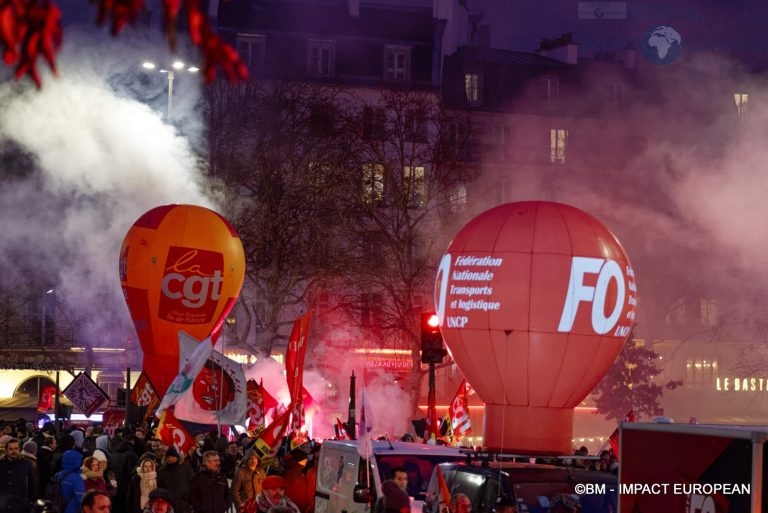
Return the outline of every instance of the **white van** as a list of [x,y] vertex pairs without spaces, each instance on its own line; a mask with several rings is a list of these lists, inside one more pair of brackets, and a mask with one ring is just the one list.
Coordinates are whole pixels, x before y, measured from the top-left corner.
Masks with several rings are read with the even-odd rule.
[[391,478],[391,470],[396,467],[405,468],[409,475],[408,493],[411,497],[411,512],[421,513],[427,487],[435,465],[444,462],[464,461],[466,457],[458,448],[396,441],[372,441],[373,456],[369,461],[370,465],[366,468],[365,461],[357,452],[357,441],[340,441],[330,440],[322,443],[317,464],[317,475],[315,489],[315,513],[368,513],[381,493],[381,482]]

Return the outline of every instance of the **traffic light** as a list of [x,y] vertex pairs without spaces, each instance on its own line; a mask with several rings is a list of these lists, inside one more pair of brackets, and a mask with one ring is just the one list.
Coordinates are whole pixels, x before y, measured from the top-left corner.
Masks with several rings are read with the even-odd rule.
[[443,340],[439,328],[439,320],[437,314],[433,312],[425,312],[421,314],[421,363],[442,363],[444,357],[446,356],[447,352],[443,347]]

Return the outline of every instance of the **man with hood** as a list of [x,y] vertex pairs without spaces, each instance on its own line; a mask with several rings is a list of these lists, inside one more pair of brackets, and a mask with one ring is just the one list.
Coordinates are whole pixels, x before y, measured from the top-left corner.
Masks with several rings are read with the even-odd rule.
[[165,489],[172,495],[176,513],[190,513],[190,507],[187,499],[189,492],[191,481],[194,475],[194,471],[188,463],[181,460],[179,452],[175,447],[172,446],[167,449],[165,454],[164,463],[157,472],[158,483],[158,487]]
[[61,483],[60,488],[61,499],[65,506],[63,513],[76,513],[79,511],[82,498],[85,493],[85,484],[81,474],[82,455],[78,450],[71,449],[64,452],[62,459],[62,470],[56,474],[56,480]]

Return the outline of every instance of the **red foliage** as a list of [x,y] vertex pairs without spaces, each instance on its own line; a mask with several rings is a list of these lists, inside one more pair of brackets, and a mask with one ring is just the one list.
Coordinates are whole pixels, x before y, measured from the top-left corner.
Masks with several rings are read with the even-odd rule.
[[55,56],[62,43],[61,12],[57,6],[48,0],[0,0],[0,42],[3,46],[3,59],[7,65],[17,64],[16,77],[19,78],[28,74],[38,87],[42,85],[36,65],[38,57],[42,56],[48,63],[54,73],[56,73]]
[[[17,79],[27,74],[41,88],[41,81],[36,66],[37,59],[41,54],[55,74],[56,70],[55,57],[62,44],[61,11],[51,0],[0,0],[0,43],[4,62],[8,65],[17,65],[16,74]],[[247,67],[240,59],[235,49],[215,34],[207,18],[200,8],[200,0],[163,0],[166,33],[171,49],[175,49],[178,15],[184,1],[187,9],[190,34],[190,40],[202,51],[203,69],[206,83],[214,82],[219,66],[229,81],[234,82],[249,79]],[[101,25],[110,19],[112,36],[117,36],[126,25],[135,23],[144,6],[144,0],[98,0],[97,24]]]

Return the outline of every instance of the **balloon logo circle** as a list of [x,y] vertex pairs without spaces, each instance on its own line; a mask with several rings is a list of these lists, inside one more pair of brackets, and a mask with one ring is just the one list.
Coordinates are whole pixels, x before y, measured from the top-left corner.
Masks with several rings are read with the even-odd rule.
[[143,368],[158,391],[165,392],[178,371],[179,349],[178,332],[182,330],[200,341],[211,335],[214,341],[220,334],[223,322],[233,307],[242,286],[245,270],[244,251],[239,237],[229,222],[219,214],[204,207],[193,205],[167,205],[154,208],[143,214],[128,231],[122,244],[119,262],[119,271],[122,288],[144,355]]
[[628,257],[615,236],[594,217],[572,206],[552,202],[532,201],[503,204],[479,215],[462,228],[444,253],[436,278],[435,301],[443,337],[454,361],[485,403],[484,444],[487,448],[546,454],[570,454],[574,409],[587,395],[612,364],[634,326],[637,297],[634,273]]

